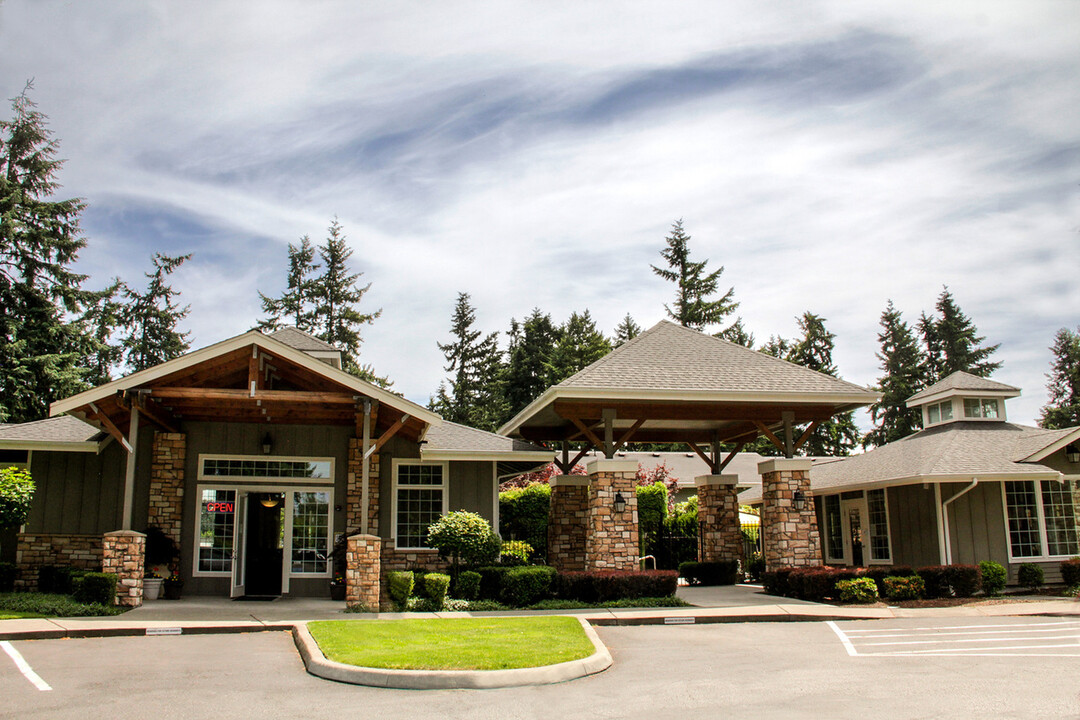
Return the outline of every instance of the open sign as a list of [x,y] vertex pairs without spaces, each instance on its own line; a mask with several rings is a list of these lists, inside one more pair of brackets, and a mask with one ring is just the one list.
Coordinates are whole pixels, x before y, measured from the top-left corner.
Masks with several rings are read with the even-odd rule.
[[234,502],[207,502],[205,505],[205,511],[209,513],[230,513],[234,512]]

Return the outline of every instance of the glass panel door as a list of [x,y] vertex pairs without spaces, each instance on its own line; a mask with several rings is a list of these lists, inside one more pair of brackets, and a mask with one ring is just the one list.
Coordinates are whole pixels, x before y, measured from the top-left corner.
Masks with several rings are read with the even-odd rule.
[[240,597],[245,595],[246,522],[248,503],[248,493],[240,490],[237,494],[235,517],[235,531],[233,536],[232,571],[232,579],[230,591],[230,597]]

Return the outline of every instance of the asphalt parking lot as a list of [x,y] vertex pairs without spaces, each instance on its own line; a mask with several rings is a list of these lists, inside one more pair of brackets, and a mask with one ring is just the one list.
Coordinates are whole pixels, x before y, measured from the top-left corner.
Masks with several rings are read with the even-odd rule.
[[[287,633],[273,632],[233,635],[138,637],[26,641],[9,643],[50,689],[40,690],[23,674],[9,655],[0,654],[0,718],[216,718],[220,717],[329,718],[584,718],[849,717],[869,713],[895,718],[979,716],[1049,718],[1080,716],[1080,687],[1075,683],[1080,632],[1075,620],[1058,618],[986,618],[971,623],[942,618],[828,623],[748,623],[719,625],[614,627],[598,629],[616,664],[600,675],[559,685],[476,691],[397,691],[336,684],[307,675]],[[968,653],[967,646],[1036,645],[1042,650],[1027,647],[1012,654]],[[990,637],[992,642],[961,642]]]

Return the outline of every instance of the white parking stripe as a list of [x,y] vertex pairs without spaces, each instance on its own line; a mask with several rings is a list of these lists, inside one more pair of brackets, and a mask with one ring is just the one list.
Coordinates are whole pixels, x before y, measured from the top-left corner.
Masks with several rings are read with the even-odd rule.
[[855,656],[858,654],[853,645],[845,633],[838,627],[834,621],[826,621],[826,623],[834,632],[839,638],[850,656]]
[[[839,638],[850,656],[869,657],[930,656],[977,657],[1080,657],[1080,620],[1055,620],[1043,622],[985,623],[974,625],[906,628],[902,626],[877,625],[844,631],[832,621],[828,623]],[[909,646],[924,646],[917,649]]]
[[24,677],[28,680],[40,691],[51,691],[52,689],[41,677],[37,675],[19,652],[7,641],[0,641],[0,645],[4,650],[12,659]]
[[[1036,629],[1021,630],[1007,629],[980,630],[935,632],[931,631],[915,631],[905,632],[900,630],[874,635],[863,635],[856,637],[860,641],[874,639],[901,637],[936,637],[961,636],[992,634],[1019,634],[1052,632],[1054,627],[1043,627]],[[1071,630],[1079,626],[1069,625],[1057,625],[1063,630]],[[985,626],[989,627],[1001,627],[999,626]]]
[[[1070,643],[1059,645],[1008,646],[985,648],[951,648],[947,649],[898,651],[881,654],[890,656],[905,655],[930,654],[940,655],[945,654],[961,654],[966,655],[991,651],[1017,650],[1038,649],[1042,650],[1051,649],[1080,649],[1080,643]],[[1058,654],[1057,656],[1070,656],[1072,655]]]
[[[1059,621],[1028,623],[1000,624],[987,624],[956,626],[926,627],[906,628],[910,631],[929,631],[952,630],[962,630],[1001,627],[1010,627],[1008,628],[1023,627],[1055,626],[1066,625],[1080,625],[1080,621],[1068,620],[1057,620]],[[850,636],[865,633],[880,632],[881,629],[871,628],[869,629],[852,629],[845,632]]]
[[[865,647],[908,645],[943,645],[965,643],[1000,642],[1008,638],[992,637],[994,638],[972,638],[968,639],[952,638],[945,640],[912,640],[884,642],[861,643]],[[1080,636],[1067,634],[1051,634],[1035,637],[1015,638],[1019,641],[1073,639],[1080,641]]]

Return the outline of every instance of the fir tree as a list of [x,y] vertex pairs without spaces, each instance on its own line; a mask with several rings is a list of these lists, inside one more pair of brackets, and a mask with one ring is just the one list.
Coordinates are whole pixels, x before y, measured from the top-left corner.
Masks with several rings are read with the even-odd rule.
[[1080,326],[1075,333],[1065,328],[1060,329],[1055,335],[1053,344],[1050,349],[1053,355],[1050,371],[1047,375],[1048,402],[1041,410],[1040,426],[1044,428],[1055,428],[1059,429],[1080,426]]
[[46,126],[47,120],[28,96],[33,84],[28,83],[20,95],[12,100],[13,119],[0,121],[0,422],[24,422],[44,417],[51,402],[86,389],[86,371],[80,364],[87,345],[82,324],[69,321],[84,309],[89,297],[81,285],[86,278],[71,269],[85,243],[78,221],[85,204],[81,199],[49,200],[60,186],[57,177],[63,161],[56,159],[58,144]]
[[641,327],[635,322],[629,312],[616,327],[612,346],[617,347],[637,337],[642,331]]
[[[807,311],[797,322],[804,335],[791,346],[786,360],[833,377],[837,377],[837,369],[832,359],[835,335],[825,329],[825,319]],[[802,454],[813,456],[847,456],[859,441],[859,434],[852,411],[832,416],[829,420],[820,423],[801,448]],[[796,438],[802,433],[801,429],[796,434]]]
[[554,385],[569,377],[611,351],[611,344],[597,328],[588,310],[580,314],[574,312],[561,328],[547,367],[547,385]]
[[482,337],[481,331],[474,328],[476,315],[467,293],[459,293],[452,319],[451,343],[437,343],[447,360],[445,371],[454,373],[450,379],[441,383],[438,391],[429,406],[447,420],[490,431],[494,429],[504,413],[499,385],[501,354],[497,347],[497,332]]
[[935,304],[940,317],[929,317],[924,314],[920,320],[920,328],[926,348],[927,381],[931,384],[957,371],[963,371],[982,377],[988,377],[1001,366],[1002,362],[992,362],[988,359],[998,350],[999,344],[982,347],[985,337],[977,335],[977,330],[973,322],[959,308],[946,286]]
[[181,294],[167,283],[168,277],[190,258],[191,254],[172,257],[155,253],[152,259],[155,271],[145,274],[149,281],[145,291],[139,291],[125,285],[122,293],[127,301],[121,312],[121,323],[125,330],[125,335],[121,342],[125,362],[129,371],[133,372],[145,369],[178,357],[189,349],[189,333],[177,331],[177,324],[189,314],[190,305],[181,307],[174,300]]
[[733,324],[724,330],[716,334],[716,336],[742,346],[753,349],[755,341],[754,335],[746,330],[741,317],[738,317]]
[[878,334],[881,350],[877,354],[884,374],[879,378],[876,389],[882,393],[882,399],[870,407],[871,417],[876,426],[863,439],[864,448],[871,445],[879,446],[905,437],[917,431],[921,425],[921,414],[917,408],[907,408],[905,402],[924,386],[922,371],[924,361],[915,335],[890,300],[880,319],[882,331]]
[[288,256],[289,268],[287,276],[287,288],[277,299],[259,293],[262,306],[267,318],[259,322],[259,329],[266,331],[276,330],[285,325],[290,324],[305,332],[314,334],[317,330],[315,309],[317,285],[314,275],[320,266],[314,261],[316,249],[306,235],[301,238],[299,246],[289,243],[288,248]]
[[85,337],[88,344],[84,362],[88,372],[86,379],[91,386],[97,386],[109,382],[112,378],[112,372],[121,361],[123,356],[123,347],[119,344],[114,344],[114,335],[123,322],[123,306],[117,299],[122,293],[124,285],[120,278],[115,278],[112,284],[102,291],[94,292],[80,321],[85,331]]
[[559,333],[550,316],[536,308],[520,325],[512,318],[509,334],[508,360],[505,379],[505,394],[507,402],[507,420],[525,407],[548,387],[546,369],[551,359]]
[[665,240],[668,245],[660,253],[668,265],[667,269],[651,266],[654,273],[667,281],[675,283],[677,287],[675,300],[671,306],[665,304],[665,309],[670,317],[683,326],[702,331],[708,326],[721,324],[727,316],[739,306],[733,299],[734,289],[730,288],[719,299],[710,299],[718,290],[719,279],[724,270],[723,266],[706,274],[708,260],[697,262],[690,261],[689,241],[691,237],[684,232],[681,219],[673,223],[671,233]]

